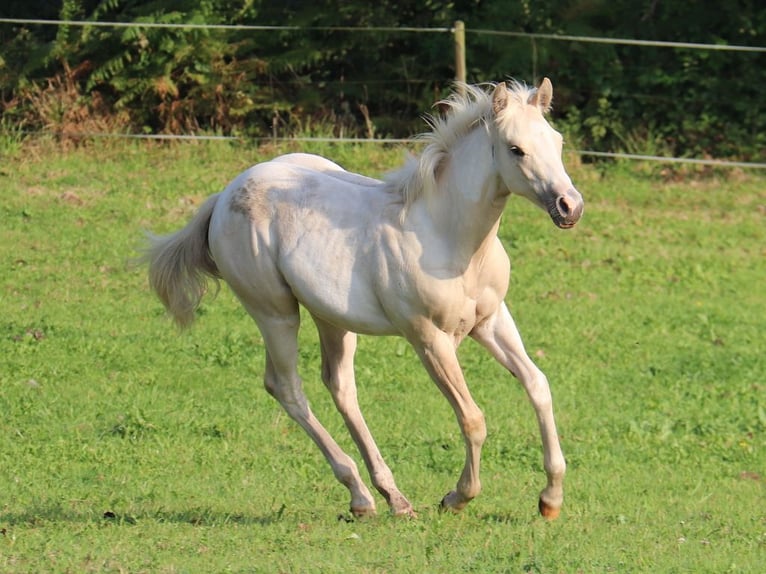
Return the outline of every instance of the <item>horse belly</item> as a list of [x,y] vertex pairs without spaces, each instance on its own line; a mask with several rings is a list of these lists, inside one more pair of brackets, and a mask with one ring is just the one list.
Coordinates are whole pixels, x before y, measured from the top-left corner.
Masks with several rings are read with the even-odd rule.
[[342,234],[326,233],[321,236],[306,237],[297,248],[280,256],[280,269],[297,300],[313,314],[337,326],[354,332],[366,334],[392,334],[396,332],[382,307],[369,278],[375,273],[371,267],[374,257],[349,247],[362,241],[358,238],[355,240]]

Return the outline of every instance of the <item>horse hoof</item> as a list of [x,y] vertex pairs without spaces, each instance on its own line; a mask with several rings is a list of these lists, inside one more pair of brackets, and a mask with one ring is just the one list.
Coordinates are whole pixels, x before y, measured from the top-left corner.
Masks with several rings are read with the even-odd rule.
[[371,517],[376,515],[376,511],[375,507],[351,507],[350,510],[353,516],[357,518]]
[[456,501],[459,497],[455,491],[450,491],[441,501],[438,509],[442,512],[447,512],[458,513],[466,506],[467,502]]
[[560,507],[555,508],[551,506],[545,502],[540,497],[539,504],[539,512],[545,519],[550,521],[554,520],[559,517],[560,511]]

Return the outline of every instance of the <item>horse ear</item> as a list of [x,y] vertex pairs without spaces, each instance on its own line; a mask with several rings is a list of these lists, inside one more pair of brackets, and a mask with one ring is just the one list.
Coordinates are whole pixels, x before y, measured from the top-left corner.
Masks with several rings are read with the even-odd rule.
[[530,100],[530,104],[538,106],[543,114],[545,114],[550,111],[553,97],[552,94],[552,85],[550,80],[545,76],[540,84],[535,93]]
[[508,99],[508,91],[505,82],[500,82],[495,87],[492,98],[492,108],[495,115],[496,116],[506,108]]

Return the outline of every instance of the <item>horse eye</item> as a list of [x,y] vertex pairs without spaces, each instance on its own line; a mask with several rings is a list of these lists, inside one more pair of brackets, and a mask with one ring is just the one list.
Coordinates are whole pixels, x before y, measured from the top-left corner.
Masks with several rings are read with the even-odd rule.
[[524,157],[525,153],[520,147],[515,145],[510,145],[509,148],[510,152],[517,156],[518,157]]

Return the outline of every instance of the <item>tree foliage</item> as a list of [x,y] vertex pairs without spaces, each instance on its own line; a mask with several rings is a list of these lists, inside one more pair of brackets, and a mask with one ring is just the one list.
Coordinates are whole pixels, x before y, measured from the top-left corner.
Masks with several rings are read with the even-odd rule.
[[[128,130],[174,133],[196,131],[262,136],[275,129],[284,132],[321,130],[339,135],[402,136],[420,129],[419,116],[448,91],[454,75],[453,39],[449,32],[361,31],[357,28],[450,28],[456,19],[466,20],[469,81],[480,82],[512,77],[532,82],[547,74],[556,85],[556,119],[582,146],[603,149],[764,159],[766,119],[760,96],[766,88],[765,54],[632,46],[523,38],[480,33],[487,30],[760,46],[766,45],[766,11],[754,0],[735,0],[723,4],[702,0],[686,3],[628,0],[523,0],[511,3],[494,0],[381,0],[376,3],[292,0],[64,0],[58,4],[37,0],[7,0],[0,9],[3,17],[128,22],[138,27],[54,26],[0,24],[0,93],[4,122],[23,123],[31,128],[82,129],[89,119]],[[261,30],[240,29],[237,25],[288,26],[293,28]],[[61,92],[68,94],[56,113],[50,109]],[[183,27],[197,24],[227,25],[217,29]],[[167,28],[150,26],[159,23],[178,26]]]

